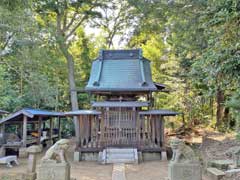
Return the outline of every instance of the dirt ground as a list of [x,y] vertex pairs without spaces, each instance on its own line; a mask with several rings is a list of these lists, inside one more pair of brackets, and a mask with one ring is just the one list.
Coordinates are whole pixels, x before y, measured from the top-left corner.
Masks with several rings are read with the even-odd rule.
[[[72,162],[72,158],[69,158],[71,166],[71,177],[75,178],[78,180],[111,180],[112,178],[112,165],[101,165],[96,162],[82,162],[74,163]],[[9,168],[3,165],[0,165],[0,180],[1,180],[1,176],[8,174],[8,175],[12,174],[13,176],[17,174],[21,174],[27,171],[27,159],[19,159],[20,166],[13,165],[15,166],[13,168]],[[38,162],[42,156],[41,154],[38,158]]]
[[[71,166],[71,177],[75,178],[78,180],[112,180],[112,175],[113,165],[101,165],[96,162],[79,162],[77,163],[73,162],[73,152],[71,149],[68,154],[68,158],[70,162]],[[127,180],[164,180],[167,176],[167,162],[155,161],[147,162],[137,164],[128,164],[125,166],[126,176]],[[224,159],[223,155],[226,150],[230,147],[236,145],[240,145],[239,142],[235,142],[232,138],[228,136],[226,140],[226,135],[218,133],[220,134],[208,134],[207,138],[203,138],[203,142],[198,149],[201,153],[204,161],[205,158],[210,159],[215,159],[222,158]],[[19,159],[20,165],[12,168],[8,168],[4,165],[0,165],[0,177],[5,174],[11,174],[16,175],[25,173],[27,169],[27,159]],[[197,143],[201,143],[202,137],[198,136],[191,136],[196,139],[191,139],[193,144],[197,142]],[[38,156],[38,163],[43,154],[43,153]],[[210,180],[205,177],[203,177],[203,180]]]
[[[126,176],[127,180],[165,180],[165,177],[167,177],[167,162],[156,161],[152,161],[150,162],[146,162],[138,164],[126,164],[125,168]],[[71,177],[75,178],[78,180],[111,180],[112,178],[112,170],[113,166],[111,165],[103,165],[99,164],[96,162],[83,162],[75,163],[71,162]],[[25,172],[26,172],[27,166],[27,159],[20,159],[20,164],[19,166],[15,166],[12,168],[7,168],[6,166],[0,165],[0,177],[5,174],[14,174],[12,175],[21,174]],[[209,179],[203,178],[203,180],[207,180]]]

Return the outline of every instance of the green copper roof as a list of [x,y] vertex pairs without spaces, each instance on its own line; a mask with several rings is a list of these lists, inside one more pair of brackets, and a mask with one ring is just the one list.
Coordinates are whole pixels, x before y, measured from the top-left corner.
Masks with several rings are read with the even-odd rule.
[[139,48],[138,50],[104,50],[100,51],[99,57],[94,61],[92,65],[91,74],[90,78],[86,87],[86,91],[94,92],[104,92],[115,91],[119,92],[126,91],[156,91],[157,89],[152,80],[150,65],[150,61],[142,57],[142,52]]

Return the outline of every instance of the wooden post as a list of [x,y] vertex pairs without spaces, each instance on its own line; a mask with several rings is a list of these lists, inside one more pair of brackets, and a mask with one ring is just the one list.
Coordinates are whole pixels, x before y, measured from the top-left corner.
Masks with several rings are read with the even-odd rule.
[[84,127],[83,122],[83,117],[82,116],[84,115],[80,115],[78,116],[79,126],[79,131],[81,131],[77,134],[80,136],[77,137],[77,141],[80,148],[83,144],[83,134],[84,136],[83,131],[83,127],[84,129],[83,125]]
[[23,118],[23,129],[22,133],[23,131],[22,137],[23,147],[26,147],[27,143],[27,116],[24,115]]
[[162,122],[161,126],[162,124],[161,129],[162,136],[161,139],[162,143],[162,147],[165,148],[165,132],[164,131],[165,127],[164,129],[165,123],[165,121],[162,115],[161,117]]
[[40,145],[41,143],[41,128],[42,122],[42,118],[43,117],[39,116],[38,121],[38,137],[37,144]]
[[61,139],[61,119],[62,118],[58,117],[58,138]]
[[53,142],[53,120],[51,117],[50,122],[50,132],[49,137],[50,143],[52,146]]
[[2,137],[5,138],[5,123],[2,123],[0,126],[0,134],[2,134]]

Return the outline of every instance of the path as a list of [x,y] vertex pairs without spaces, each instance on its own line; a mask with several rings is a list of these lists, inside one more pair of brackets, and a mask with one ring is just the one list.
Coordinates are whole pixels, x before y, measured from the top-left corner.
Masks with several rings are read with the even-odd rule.
[[119,163],[121,164],[114,164],[113,167],[112,176],[112,180],[126,180],[125,169],[125,164],[123,163]]

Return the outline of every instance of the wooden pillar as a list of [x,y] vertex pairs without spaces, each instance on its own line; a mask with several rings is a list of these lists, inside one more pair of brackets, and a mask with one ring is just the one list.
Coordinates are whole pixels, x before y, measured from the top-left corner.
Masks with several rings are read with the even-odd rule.
[[160,117],[159,119],[159,115],[156,115],[156,120],[155,118],[156,122],[156,137],[158,148],[160,146],[161,132],[161,122],[162,124]]
[[53,142],[53,120],[54,119],[50,118],[50,132],[49,137],[50,143],[52,146]]
[[23,132],[22,137],[23,147],[26,147],[27,143],[27,116],[24,115],[23,118],[23,129],[22,134]]
[[62,118],[58,117],[58,138],[61,139],[61,119]]
[[2,134],[3,139],[5,136],[5,123],[2,123],[0,126],[0,134]]
[[163,116],[160,116],[161,122],[161,147],[164,147],[164,143],[165,139],[164,134],[164,123],[165,125]]
[[151,131],[152,129],[152,141],[154,147],[155,145],[156,135],[156,131],[155,133],[156,127],[155,129],[156,125],[156,115],[153,115],[151,119],[152,127]]
[[82,121],[83,117],[82,116],[84,115],[79,115],[78,118],[79,124],[78,122],[79,126],[79,131],[81,132],[78,133],[77,140],[79,147],[81,147],[83,142],[83,119]]
[[100,146],[104,145],[105,141],[104,135],[105,137],[104,126],[104,119],[106,114],[105,113],[107,112],[104,112],[104,108],[101,108],[101,112],[100,125]]
[[39,116],[38,121],[38,137],[37,144],[40,145],[41,143],[41,130],[42,122],[42,118],[43,117]]

